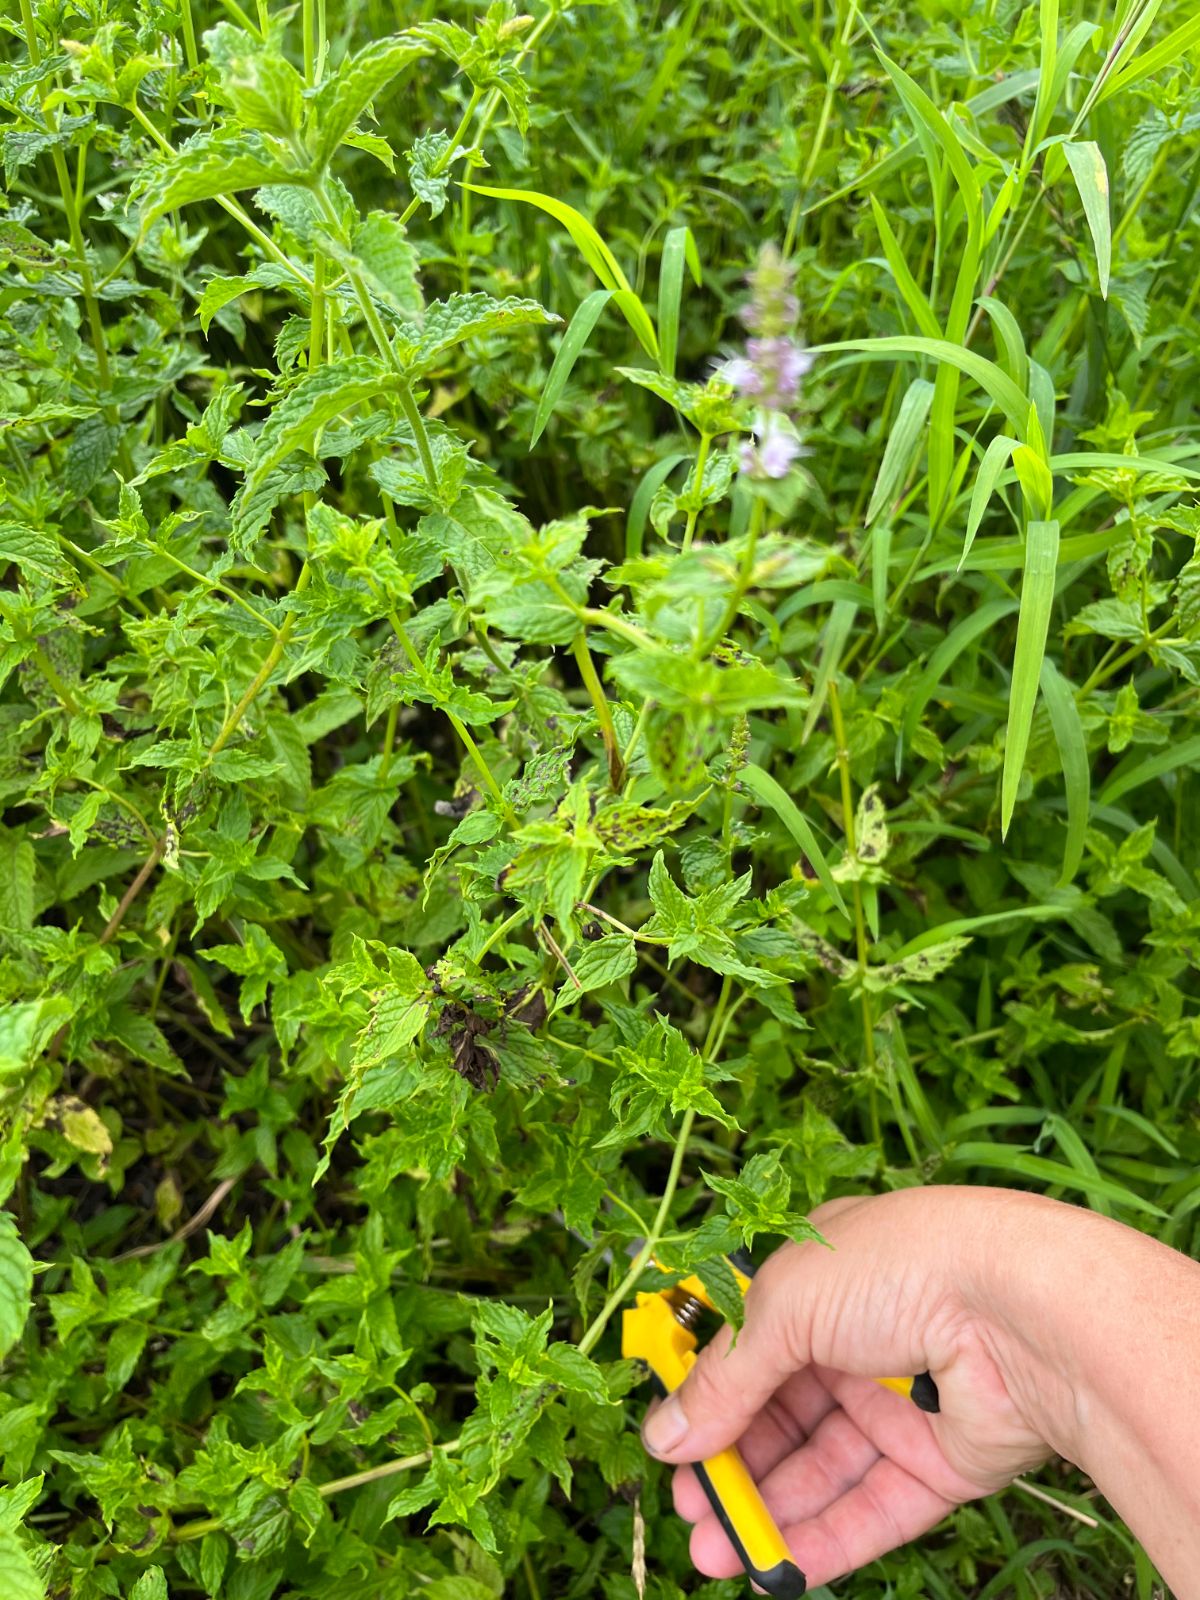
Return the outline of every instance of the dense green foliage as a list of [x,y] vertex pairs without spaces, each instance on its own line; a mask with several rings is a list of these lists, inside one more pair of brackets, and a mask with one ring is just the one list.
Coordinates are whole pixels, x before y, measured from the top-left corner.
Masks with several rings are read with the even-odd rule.
[[[663,1478],[640,1451],[638,1374],[619,1359],[614,1316],[645,1263],[624,1248],[644,1234],[734,1310],[714,1257],[737,1241],[768,1250],[827,1195],[924,1182],[1020,1182],[1090,1204],[1192,1250],[1200,1201],[1200,790],[1196,207],[1199,25],[1187,0],[857,8],[850,0],[659,5],[405,8],[405,33],[378,0],[243,12],[236,0],[20,0],[0,73],[0,785],[0,1349],[0,1586],[6,1599],[634,1597],[631,1550],[643,1518],[651,1597],[741,1595],[743,1583],[697,1586]],[[1110,1514],[1065,1472],[977,1507],[838,1590],[865,1599],[1154,1595],[1154,1573]],[[781,429],[808,453],[768,478],[749,435],[763,420],[717,367],[744,350],[745,275],[768,245],[793,264],[801,334],[819,352]],[[765,257],[783,322],[787,272]]]

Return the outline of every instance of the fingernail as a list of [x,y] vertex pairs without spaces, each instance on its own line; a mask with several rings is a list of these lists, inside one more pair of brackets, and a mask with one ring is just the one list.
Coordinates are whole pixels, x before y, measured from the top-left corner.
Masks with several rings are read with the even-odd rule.
[[678,1399],[672,1396],[667,1398],[646,1420],[643,1427],[643,1438],[647,1449],[657,1457],[675,1450],[683,1441],[688,1431],[688,1423],[682,1406]]

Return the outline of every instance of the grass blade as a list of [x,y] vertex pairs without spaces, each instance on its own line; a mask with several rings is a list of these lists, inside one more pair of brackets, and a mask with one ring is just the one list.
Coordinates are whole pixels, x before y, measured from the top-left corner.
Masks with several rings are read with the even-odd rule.
[[1051,1185],[1077,1190],[1091,1197],[1099,1197],[1141,1213],[1163,1218],[1167,1215],[1160,1208],[1113,1181],[1001,1143],[969,1142],[957,1147],[948,1158],[947,1165],[971,1168],[979,1167],[1008,1172],[1030,1179],[1043,1186]]
[[973,378],[1004,413],[1012,429],[1019,439],[1025,438],[1030,398],[997,364],[971,350],[946,340],[912,336],[890,336],[881,338],[844,341],[813,347],[813,354],[860,353],[873,360],[883,360],[898,356],[925,356],[955,368]]
[[1090,768],[1086,739],[1072,688],[1049,657],[1044,657],[1041,670],[1041,690],[1048,710],[1064,776],[1067,812],[1067,835],[1059,887],[1065,887],[1074,877],[1082,860],[1090,807]]
[[463,184],[470,192],[497,200],[531,205],[554,217],[567,231],[587,263],[605,288],[612,290],[632,329],[649,356],[657,362],[659,353],[657,337],[649,315],[631,287],[613,253],[593,225],[574,208],[556,198],[536,191]]
[[1099,796],[1100,804],[1110,806],[1133,790],[1170,773],[1182,767],[1200,764],[1200,736],[1195,736],[1156,755],[1143,758],[1135,757],[1122,763],[1108,780]]
[[865,519],[865,526],[870,527],[883,509],[890,507],[902,489],[918,451],[921,437],[933,398],[934,384],[918,377],[912,382],[902,398],[895,421],[891,429]]
[[1173,65],[1200,43],[1200,14],[1196,14],[1181,24],[1157,44],[1135,59],[1129,60],[1107,79],[1095,102],[1100,105],[1113,94],[1124,90],[1165,68]]
[[851,601],[838,601],[833,606],[824,632],[820,662],[814,683],[812,699],[805,722],[801,742],[806,743],[824,707],[830,679],[838,667],[857,611],[857,605]]
[[540,399],[529,443],[530,451],[534,448],[556,406],[572,370],[588,340],[602,311],[614,294],[611,289],[599,289],[589,294],[580,304],[561,341]]
[[949,122],[925,92],[908,74],[881,52],[876,52],[902,100],[919,138],[923,129],[940,146],[963,200],[968,219],[977,225],[980,221],[981,199],[979,184],[973,167]]
[[885,521],[875,527],[871,541],[870,552],[872,583],[872,602],[877,632],[882,632],[887,620],[888,581],[892,539],[892,528],[890,523]]
[[1018,322],[1009,308],[992,296],[984,295],[979,297],[976,303],[987,312],[998,342],[1002,369],[1023,389],[1027,389],[1029,360],[1024,341]]
[[983,517],[999,479],[1008,464],[1012,451],[1020,447],[1017,441],[1006,435],[997,435],[988,445],[981,462],[971,494],[964,547],[959,564],[959,571],[967,560]]
[[625,556],[627,560],[639,557],[642,551],[645,526],[648,518],[649,508],[655,494],[677,466],[694,458],[687,452],[674,452],[656,463],[646,472],[631,501],[627,517],[625,543]]
[[754,763],[746,763],[738,774],[738,779],[762,806],[773,811],[780,820],[813,868],[820,883],[836,906],[844,915],[848,914],[839,889],[833,878],[811,827],[795,803],[774,777]]
[[996,600],[986,604],[960,621],[937,647],[910,692],[897,743],[896,770],[898,777],[902,768],[905,751],[910,747],[926,705],[956,659],[990,628],[1017,609],[1017,602],[1010,600]]
[[1009,707],[1002,782],[1001,821],[1002,835],[1006,836],[1011,823],[1031,730],[1054,595],[1059,543],[1059,526],[1056,520],[1030,522],[1027,532],[1026,552]]
[[1064,148],[1066,158],[1076,182],[1094,244],[1101,297],[1107,299],[1111,268],[1111,228],[1109,208],[1109,182],[1106,164],[1098,144],[1093,141],[1068,143]]
[[873,193],[869,199],[888,265],[901,295],[923,335],[934,339],[941,338],[943,331],[926,295],[917,282],[904,257],[903,253],[884,211]]
[[658,309],[658,329],[661,370],[668,376],[674,376],[677,356],[679,321],[685,262],[697,287],[703,282],[698,252],[690,227],[682,226],[670,230],[664,242],[660,266]]
[[905,944],[891,959],[898,962],[905,958],[960,938],[974,937],[985,929],[1009,922],[1025,920],[1041,921],[1067,918],[1069,910],[1062,906],[1033,904],[967,918],[956,918],[928,929]]

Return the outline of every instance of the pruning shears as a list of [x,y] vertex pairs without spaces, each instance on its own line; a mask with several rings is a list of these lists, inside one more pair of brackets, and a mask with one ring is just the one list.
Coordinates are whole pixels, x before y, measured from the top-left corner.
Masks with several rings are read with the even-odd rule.
[[[796,1600],[805,1593],[806,1581],[735,1446],[693,1467],[715,1513],[752,1581],[775,1600]],[[623,1312],[622,1355],[646,1363],[662,1394],[678,1389],[695,1363],[698,1341],[695,1329],[704,1313],[717,1310],[698,1276],[690,1276],[663,1290],[637,1294],[635,1308]],[[936,1384],[928,1372],[910,1378],[880,1378],[877,1382],[909,1399],[923,1411],[935,1413],[940,1409]],[[754,1271],[753,1263],[740,1252],[725,1258],[744,1297]]]

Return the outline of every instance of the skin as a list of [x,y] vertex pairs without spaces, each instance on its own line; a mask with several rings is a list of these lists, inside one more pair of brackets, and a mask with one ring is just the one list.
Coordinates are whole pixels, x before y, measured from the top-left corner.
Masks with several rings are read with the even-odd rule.
[[[1073,1206],[1022,1193],[982,1188],[933,1187],[826,1204],[811,1218],[831,1248],[812,1242],[782,1247],[760,1269],[747,1295],[745,1326],[734,1345],[727,1327],[705,1348],[683,1387],[649,1414],[643,1432],[648,1451],[675,1466],[675,1506],[692,1527],[691,1552],[697,1569],[710,1577],[731,1577],[742,1569],[689,1464],[736,1443],[811,1587],[843,1577],[935,1526],[954,1506],[995,1491],[1057,1454],[1081,1466],[1141,1540],[1179,1600],[1200,1598],[1200,1265],[1131,1229]],[[942,1414],[929,1417],[870,1378],[930,1370],[939,1387]]]

